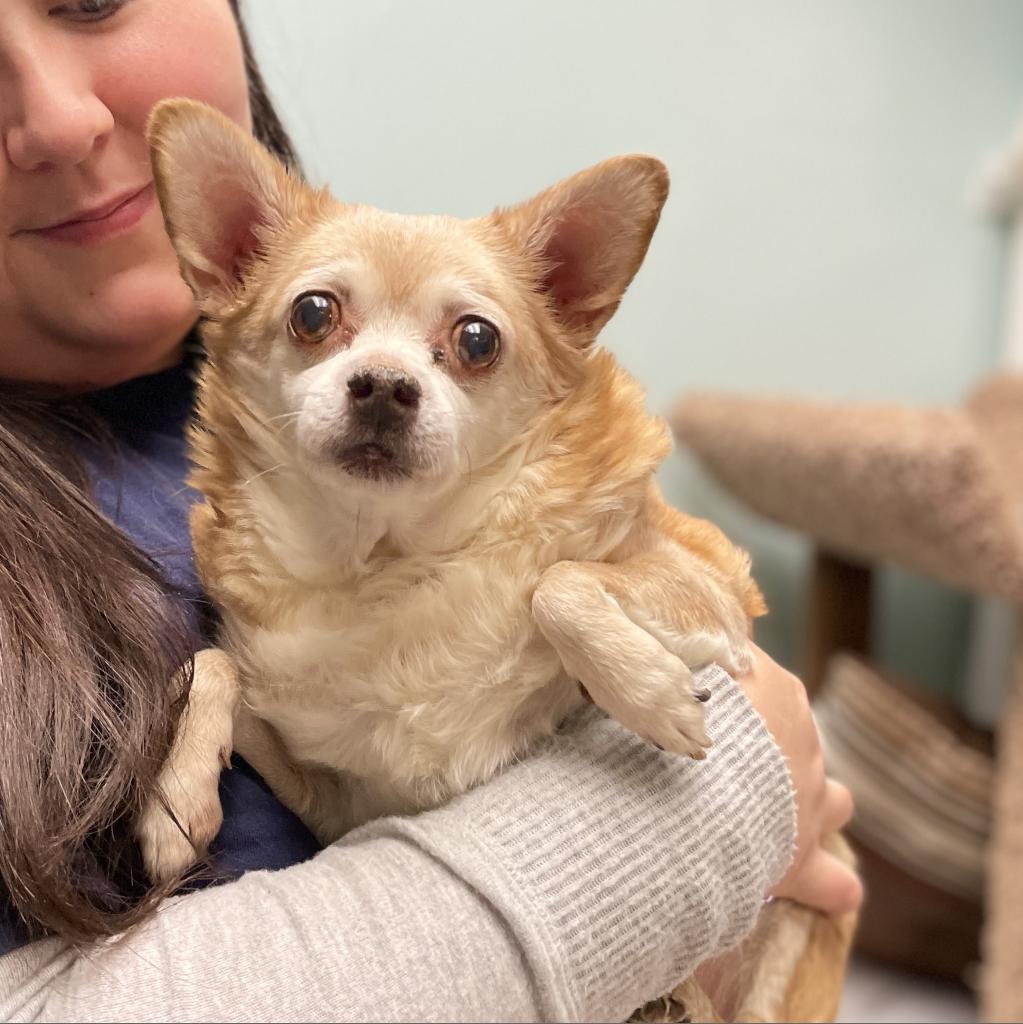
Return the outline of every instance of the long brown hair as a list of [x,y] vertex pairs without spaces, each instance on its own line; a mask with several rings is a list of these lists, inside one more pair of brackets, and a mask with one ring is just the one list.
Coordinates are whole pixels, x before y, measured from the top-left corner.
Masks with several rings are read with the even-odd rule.
[[[80,408],[23,385],[0,381],[0,903],[6,894],[30,935],[53,933],[81,942],[117,933],[144,918],[168,890],[150,885],[141,875],[131,827],[141,807],[155,792],[159,769],[169,751],[191,679],[191,640],[186,619],[155,563],[99,513],[88,494],[87,474],[68,441],[69,432],[88,428]],[[293,148],[272,105],[241,20],[237,0],[228,0],[237,20],[244,53],[255,136],[284,161],[298,168]]]

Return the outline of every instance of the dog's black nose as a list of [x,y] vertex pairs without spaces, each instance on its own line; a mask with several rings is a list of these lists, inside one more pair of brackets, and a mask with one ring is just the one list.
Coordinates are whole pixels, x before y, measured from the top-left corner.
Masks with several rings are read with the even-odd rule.
[[411,418],[418,406],[422,393],[420,385],[414,378],[397,370],[386,368],[373,368],[360,371],[348,379],[347,386],[351,403],[360,419],[381,429],[395,426]]

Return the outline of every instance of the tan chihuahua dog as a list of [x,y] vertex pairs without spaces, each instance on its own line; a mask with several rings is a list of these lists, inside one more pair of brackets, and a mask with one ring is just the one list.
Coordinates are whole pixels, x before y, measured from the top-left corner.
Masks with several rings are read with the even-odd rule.
[[156,109],[149,124],[157,187],[171,239],[206,322],[199,423],[193,433],[194,482],[205,498],[192,517],[200,577],[223,616],[222,651],[200,655],[190,708],[163,780],[182,832],[158,806],[145,811],[139,830],[148,865],[161,878],[183,871],[220,826],[217,780],[221,761],[235,745],[324,843],[375,816],[431,807],[493,776],[588,697],[631,730],[668,751],[700,757],[709,743],[691,671],[713,661],[736,673],[749,667],[749,621],[765,609],[745,556],[715,527],[667,508],[652,477],[671,446],[664,425],[646,412],[640,388],[595,341],[643,259],[669,186],[664,166],[648,156],[618,157],[578,174],[519,206],[474,220],[402,216],[338,202],[288,173],[242,130],[199,103],[168,101]]

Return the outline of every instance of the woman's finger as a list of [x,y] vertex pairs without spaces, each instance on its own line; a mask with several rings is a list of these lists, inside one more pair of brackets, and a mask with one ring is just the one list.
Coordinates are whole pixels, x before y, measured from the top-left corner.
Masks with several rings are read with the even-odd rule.
[[830,914],[840,914],[857,909],[862,902],[863,894],[862,883],[852,870],[832,855],[818,846],[808,858],[796,876],[785,883],[776,894]]
[[826,782],[826,786],[821,815],[821,835],[827,835],[839,831],[848,824],[854,814],[854,801],[850,791],[845,785],[829,778]]

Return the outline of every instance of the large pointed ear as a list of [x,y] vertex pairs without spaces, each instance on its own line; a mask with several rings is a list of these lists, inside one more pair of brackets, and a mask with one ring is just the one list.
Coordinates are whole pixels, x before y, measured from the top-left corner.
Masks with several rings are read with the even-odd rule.
[[237,294],[247,267],[259,255],[266,240],[301,210],[303,193],[309,191],[241,127],[207,105],[189,100],[173,99],[160,102],[151,113],[147,129],[157,191],[167,229],[179,259],[184,278],[191,287],[202,312],[212,312]]
[[584,345],[593,339],[616,310],[627,287],[643,260],[668,192],[668,173],[663,163],[649,156],[635,155],[612,158],[559,183],[521,205],[494,215],[537,263],[539,286],[548,296],[559,319]]

